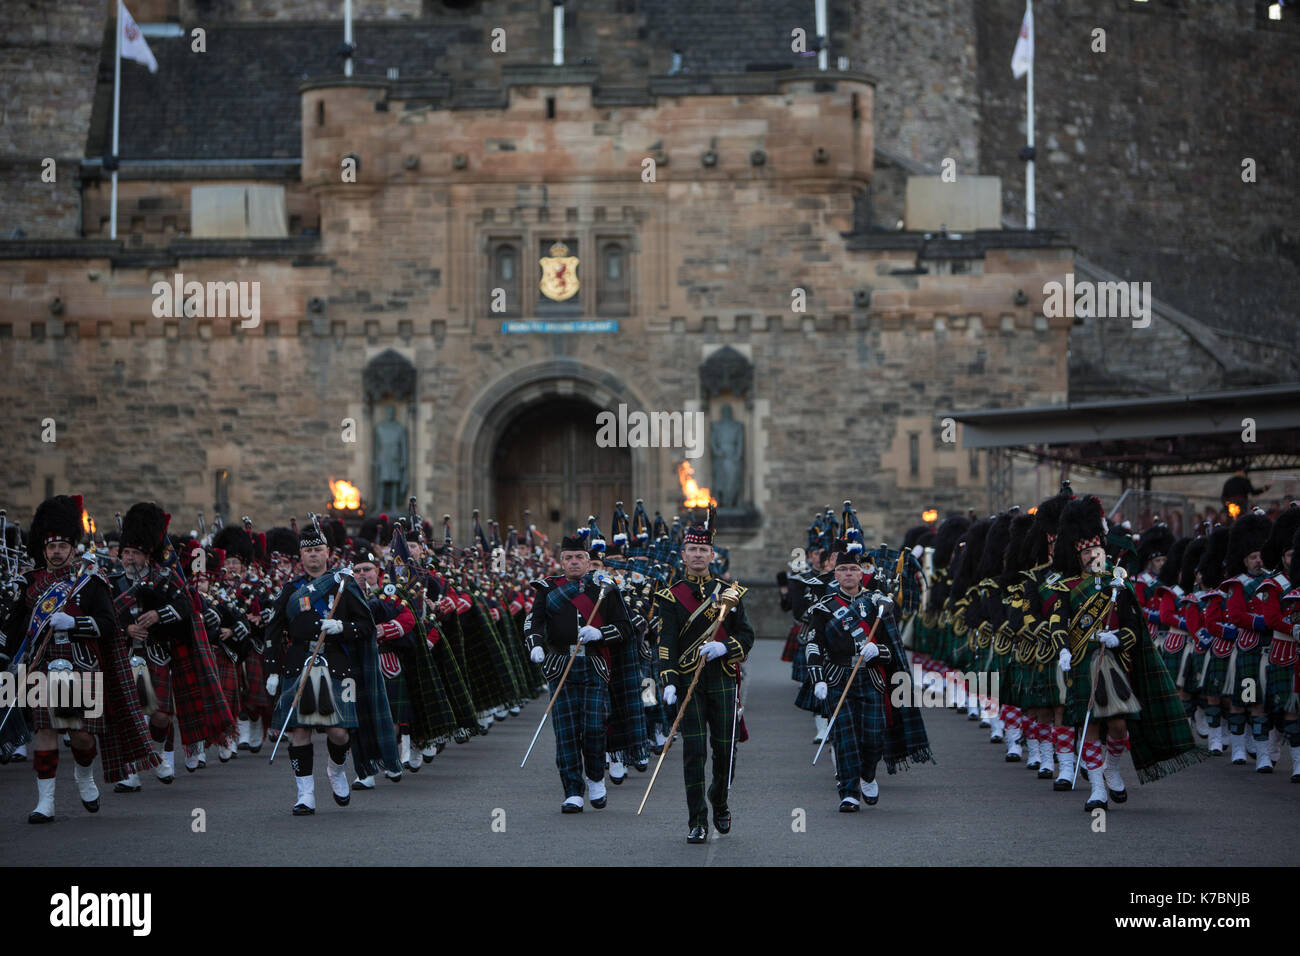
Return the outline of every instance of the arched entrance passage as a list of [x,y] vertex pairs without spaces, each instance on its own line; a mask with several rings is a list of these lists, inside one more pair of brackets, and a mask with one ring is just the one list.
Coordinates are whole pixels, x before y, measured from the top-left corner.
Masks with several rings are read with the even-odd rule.
[[[502,499],[496,491],[497,449],[512,442],[502,440],[507,431],[526,424],[532,409],[560,408],[560,403],[578,401],[585,409],[586,433],[577,430],[575,440],[588,443],[595,453],[595,413],[601,409],[616,410],[621,402],[633,409],[646,407],[643,399],[612,371],[563,356],[505,372],[475,396],[457,430],[457,492],[454,510],[456,541],[466,540],[471,508],[480,508],[484,518],[495,517],[504,535],[510,525],[521,528],[523,507],[533,512],[534,523],[558,545],[557,535],[571,531],[592,512],[601,515],[601,532],[610,536],[609,515],[618,496],[604,498],[593,488],[586,499],[580,492],[572,515],[566,516],[562,502],[560,519],[552,523],[549,509],[542,515],[538,505]],[[622,498],[629,513],[636,497],[643,497],[652,515],[658,504],[661,483],[659,449],[634,448],[600,451],[617,451],[630,462],[630,481],[625,484]],[[536,465],[501,462],[517,474],[541,470]],[[558,441],[552,440],[543,454],[561,454]],[[598,507],[593,509],[581,502],[599,498]],[[519,427],[514,442],[520,442],[524,429]],[[519,458],[526,459],[528,453],[520,449]],[[612,469],[601,468],[607,476]]]
[[629,448],[601,448],[595,444],[597,406],[581,398],[557,398],[536,403],[521,410],[502,431],[493,456],[492,471],[495,494],[494,513],[503,528],[512,524],[521,529],[523,512],[528,509],[537,528],[557,545],[561,536],[586,523],[588,515],[599,514],[601,532],[611,536],[610,519],[615,501],[623,500],[629,507],[632,500],[632,460]]

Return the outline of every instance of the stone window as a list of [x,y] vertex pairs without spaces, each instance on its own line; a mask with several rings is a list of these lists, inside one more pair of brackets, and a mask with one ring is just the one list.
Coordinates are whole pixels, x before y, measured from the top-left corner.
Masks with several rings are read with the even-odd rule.
[[[519,316],[523,307],[522,292],[522,266],[521,255],[522,243],[517,237],[492,240],[491,247],[488,298],[490,312],[496,315]],[[498,312],[495,306],[498,288],[504,291],[504,309]]]
[[603,315],[625,315],[629,313],[630,299],[630,276],[628,246],[622,239],[602,241],[600,249],[599,273],[597,277],[597,311]]
[[972,449],[969,454],[969,477],[975,479],[979,478],[979,470],[980,453],[977,449]]
[[215,469],[214,476],[214,512],[226,519],[230,512],[229,490],[230,474],[229,469]]
[[908,437],[909,443],[909,471],[910,477],[917,478],[920,474],[920,434],[916,432],[911,432]]

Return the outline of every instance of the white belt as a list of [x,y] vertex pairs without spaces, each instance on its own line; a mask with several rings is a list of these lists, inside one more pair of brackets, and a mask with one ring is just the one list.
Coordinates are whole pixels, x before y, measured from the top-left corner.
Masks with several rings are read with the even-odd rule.
[[1298,639],[1289,634],[1274,630],[1273,635],[1273,641],[1282,641],[1295,643]]

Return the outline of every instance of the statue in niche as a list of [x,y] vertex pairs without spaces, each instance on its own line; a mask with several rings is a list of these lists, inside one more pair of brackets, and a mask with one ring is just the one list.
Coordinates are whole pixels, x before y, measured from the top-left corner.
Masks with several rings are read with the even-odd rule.
[[387,511],[401,509],[405,503],[404,498],[407,486],[408,450],[407,428],[396,420],[396,408],[389,404],[387,418],[375,427],[374,455],[373,464],[375,475],[374,485],[379,497],[378,508]]
[[733,418],[731,405],[722,405],[720,421],[712,422],[710,432],[710,450],[712,458],[712,468],[711,489],[718,502],[718,508],[735,508],[741,505],[744,449],[744,426]]

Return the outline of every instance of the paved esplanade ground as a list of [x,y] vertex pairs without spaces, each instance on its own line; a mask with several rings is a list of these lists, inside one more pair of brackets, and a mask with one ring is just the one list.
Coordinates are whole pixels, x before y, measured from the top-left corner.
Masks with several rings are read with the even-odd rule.
[[[211,748],[207,769],[188,775],[179,761],[176,782],[168,788],[147,774],[142,792],[119,796],[101,783],[101,811],[92,817],[79,804],[68,750],[61,751],[56,824],[36,828],[24,822],[36,799],[31,762],[0,767],[0,864],[68,863],[70,858],[49,848],[75,846],[78,864],[180,865],[337,864],[632,864],[655,865],[907,864],[911,865],[1016,864],[1201,865],[1210,857],[1228,865],[1293,864],[1300,855],[1300,837],[1291,825],[1300,809],[1300,786],[1289,783],[1289,770],[1264,777],[1220,758],[1141,788],[1129,766],[1130,801],[1108,813],[1106,833],[1094,833],[1083,807],[1088,787],[1063,795],[1019,765],[1004,763],[1002,746],[987,744],[987,731],[951,711],[927,711],[926,722],[940,764],[881,778],[881,803],[852,815],[840,814],[828,753],[812,768],[812,718],[792,706],[795,690],[777,641],[759,641],[752,660],[747,720],[752,740],[740,747],[732,833],[702,846],[688,846],[679,743],[671,752],[642,817],[635,812],[650,775],[632,771],[622,787],[609,786],[608,808],[563,816],[552,732],[547,726],[525,770],[518,766],[544,707],[536,702],[465,746],[452,745],[419,772],[394,785],[380,777],[376,791],[355,792],[349,808],[334,805],[324,775],[325,747],[316,741],[317,815],[302,819],[290,815],[294,792],[287,752],[268,767],[269,747],[221,766]],[[206,811],[206,833],[191,830],[194,808]],[[793,830],[796,808],[807,812],[804,833]],[[504,832],[493,832],[494,810],[504,811]]]

